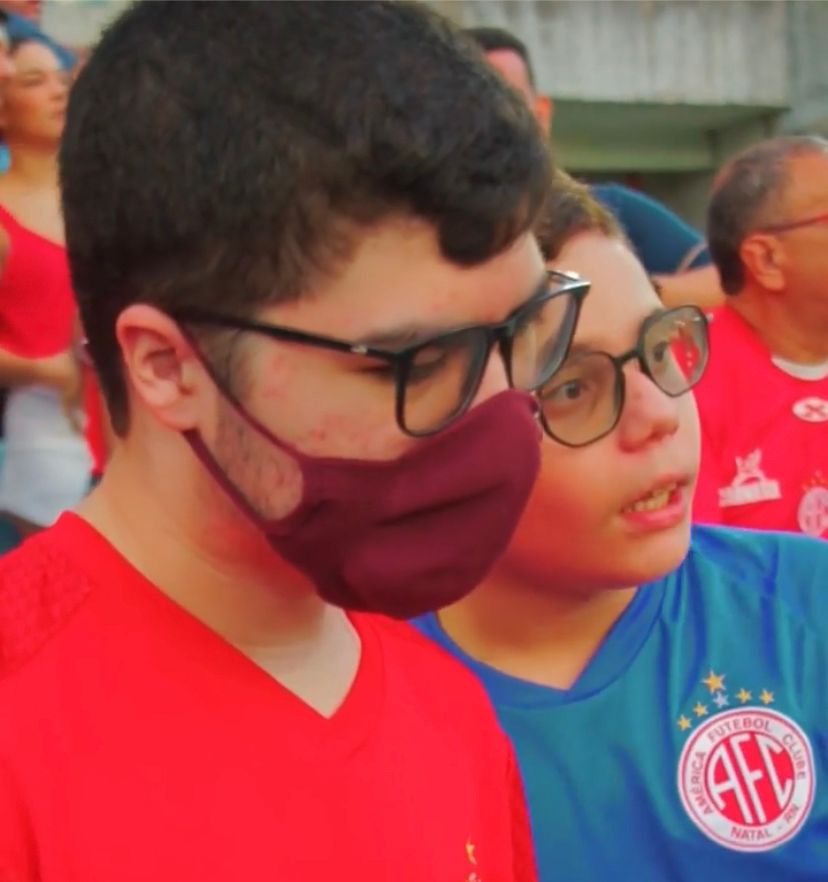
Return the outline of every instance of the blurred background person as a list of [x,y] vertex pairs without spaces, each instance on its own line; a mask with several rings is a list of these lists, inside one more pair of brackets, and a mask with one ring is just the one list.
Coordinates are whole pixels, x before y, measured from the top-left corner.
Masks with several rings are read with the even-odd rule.
[[[616,216],[647,272],[656,278],[661,298],[669,305],[692,303],[703,306],[717,305],[722,297],[718,279],[702,235],[657,200],[617,183],[592,185],[591,189],[594,196]],[[476,27],[466,29],[465,33],[482,48],[488,60],[523,97],[534,113],[544,131],[549,132],[552,120],[553,102],[548,96],[537,94],[533,69],[525,43],[502,28]]]
[[[65,70],[74,70],[77,61],[75,53],[58,43],[41,30],[40,23],[42,8],[41,0],[0,0],[0,10],[3,14],[9,41],[16,44],[29,39],[38,41],[50,47],[60,60],[61,64]],[[7,171],[10,163],[8,147],[4,142],[0,142],[0,173]]]
[[76,504],[87,491],[92,463],[84,435],[83,376],[77,346],[79,337],[76,312],[65,253],[63,225],[58,194],[57,150],[63,127],[68,91],[68,75],[56,54],[41,40],[26,40],[12,46],[13,75],[4,84],[0,124],[12,158],[9,171],[0,177],[0,384],[9,389],[5,412],[5,454],[0,471],[0,510],[6,531],[5,545],[10,545],[9,526],[21,537],[52,522],[61,511]]
[[42,9],[42,4],[41,0],[4,0],[0,5],[8,14],[14,14],[26,19],[37,26],[39,22]]
[[702,464],[694,514],[698,520],[750,527],[801,531],[815,537],[828,538],[828,141],[820,137],[794,136],[772,139],[749,148],[725,165],[715,182],[708,215],[708,238],[728,299],[712,316],[710,366],[696,390],[703,432]]
[[8,80],[14,71],[14,67],[11,58],[11,49],[7,23],[8,17],[0,6],[0,86],[4,85]]
[[16,43],[29,39],[34,39],[43,43],[51,48],[59,59],[62,67],[67,70],[71,69],[75,62],[75,55],[72,51],[58,43],[42,31],[40,25],[42,6],[41,0],[0,0],[0,9],[6,14],[7,28],[11,40]]

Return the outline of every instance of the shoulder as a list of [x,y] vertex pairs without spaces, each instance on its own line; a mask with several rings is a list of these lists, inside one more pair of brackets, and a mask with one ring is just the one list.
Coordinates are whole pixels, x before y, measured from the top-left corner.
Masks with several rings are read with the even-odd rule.
[[476,719],[483,718],[494,723],[494,714],[484,689],[478,678],[444,648],[422,633],[411,624],[377,617],[372,617],[381,638],[384,654],[391,670],[391,676],[399,672],[422,702],[429,705],[438,713],[445,713],[458,721],[462,715]]
[[659,203],[647,196],[618,183],[611,182],[592,185],[590,189],[595,198],[611,210],[626,228],[642,219],[646,220],[652,213],[653,206],[657,210],[665,210]]
[[743,398],[742,389],[737,385],[745,376],[751,384],[755,382],[755,368],[760,362],[766,363],[767,359],[762,357],[757,340],[753,338],[751,329],[747,328],[731,307],[725,305],[708,312],[709,357],[705,372],[695,390],[696,400],[703,405],[710,398],[715,400]]
[[392,657],[393,661],[410,668],[411,675],[433,685],[435,677],[441,677],[446,685],[466,689],[471,683],[478,694],[477,679],[446,650],[427,637],[410,623],[377,617],[373,617],[374,625],[380,634],[385,652]]
[[615,183],[599,183],[590,185],[590,190],[593,196],[606,206],[614,209],[623,201],[625,188]]
[[618,183],[596,184],[591,188],[596,198],[617,211],[622,221],[635,220],[656,223],[662,223],[667,219],[683,230],[693,233],[694,237],[700,240],[701,236],[682,220],[668,207],[656,199],[644,193]]
[[0,682],[13,671],[26,664],[68,620],[92,589],[91,580],[68,558],[54,538],[54,526],[31,538],[18,548],[0,558]]
[[711,335],[715,334],[720,335],[733,334],[736,330],[736,317],[732,308],[726,304],[726,305],[716,307],[707,311],[706,314]]
[[815,616],[823,617],[828,610],[828,593],[824,584],[828,566],[828,542],[800,534],[698,525],[694,527],[691,548],[687,563],[704,585],[726,581],[741,591],[756,593],[783,604],[796,614],[810,619]]
[[[683,220],[664,204],[651,196],[616,183],[596,185],[593,192],[617,217],[636,250],[641,261],[648,272],[658,274],[675,273],[690,252],[702,242],[702,235]],[[696,266],[702,259],[703,250],[690,261]]]
[[728,351],[718,353],[719,356],[732,355],[736,354],[740,359],[744,359],[747,355],[761,356],[767,361],[767,351],[756,332],[740,315],[733,305],[726,303],[706,312],[711,339],[727,341],[728,345]]

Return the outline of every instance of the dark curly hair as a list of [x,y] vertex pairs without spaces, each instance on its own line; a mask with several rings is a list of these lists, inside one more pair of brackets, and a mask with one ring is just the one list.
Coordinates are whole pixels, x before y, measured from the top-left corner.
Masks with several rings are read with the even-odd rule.
[[60,160],[69,262],[89,345],[117,432],[127,427],[126,390],[114,327],[125,306],[140,300],[171,313],[194,305],[247,315],[266,303],[304,295],[321,274],[330,273],[350,254],[362,227],[397,213],[409,213],[433,224],[444,257],[459,264],[476,264],[501,251],[532,224],[547,190],[551,167],[543,138],[528,110],[459,30],[420,2],[176,2],[138,2],[108,29],[80,75],[71,95]]

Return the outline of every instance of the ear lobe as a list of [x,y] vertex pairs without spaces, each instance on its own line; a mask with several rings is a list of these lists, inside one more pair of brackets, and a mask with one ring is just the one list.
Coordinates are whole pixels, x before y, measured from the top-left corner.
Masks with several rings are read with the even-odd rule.
[[554,103],[552,97],[547,95],[537,94],[534,101],[534,109],[535,115],[539,123],[545,134],[549,135],[551,130],[551,126],[554,113]]
[[766,289],[775,291],[783,289],[785,285],[784,265],[785,261],[784,250],[778,240],[773,235],[753,234],[745,238],[739,249],[739,254],[746,272],[757,284]]
[[184,334],[173,320],[156,308],[143,304],[132,304],[121,313],[116,323],[116,334],[121,348],[125,377],[134,405],[149,411],[161,422],[175,431],[183,431],[197,425],[198,410],[196,403],[204,371]]

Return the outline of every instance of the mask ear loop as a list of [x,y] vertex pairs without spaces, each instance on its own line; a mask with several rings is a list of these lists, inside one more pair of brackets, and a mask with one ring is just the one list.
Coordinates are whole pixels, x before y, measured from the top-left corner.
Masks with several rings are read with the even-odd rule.
[[303,453],[271,432],[268,428],[249,412],[221,379],[205,355],[192,333],[182,326],[181,332],[192,348],[197,358],[224,399],[230,404],[240,417],[258,433],[268,441],[291,456],[300,460],[304,458]]
[[263,519],[237,487],[231,482],[216,460],[197,430],[191,429],[181,434],[199,460],[214,480],[253,523],[257,528],[262,529],[265,525]]
[[[228,477],[209,448],[198,430],[190,429],[182,432],[182,436],[209,474],[258,529],[266,531],[268,524],[241,491]],[[220,378],[203,352],[194,336],[188,329],[181,327],[181,332],[192,348],[195,355],[222,396],[233,408],[236,413],[255,431],[279,449],[295,458],[298,452],[276,437],[253,416],[249,414],[227,386]]]

